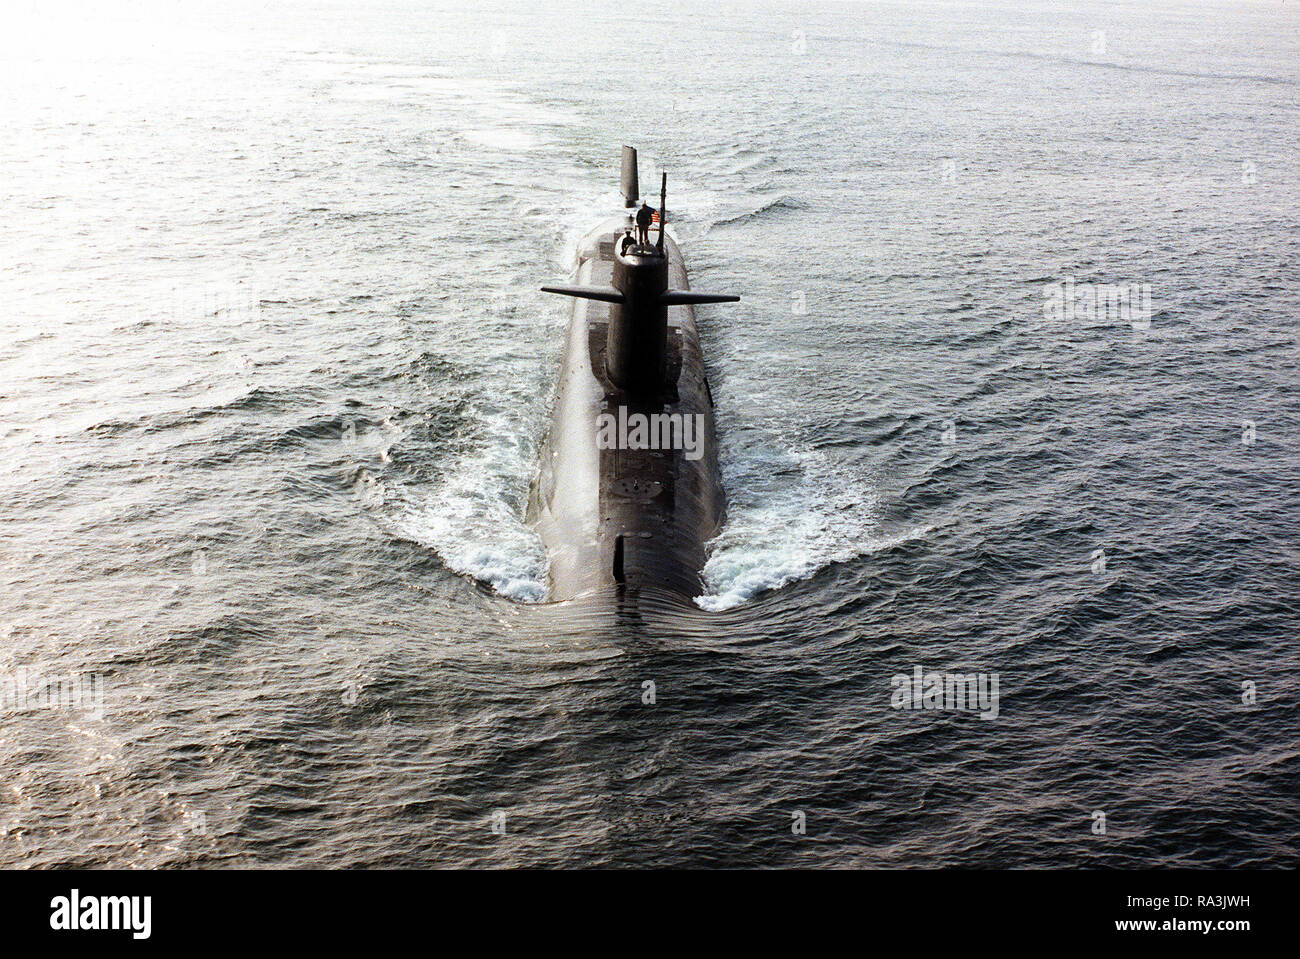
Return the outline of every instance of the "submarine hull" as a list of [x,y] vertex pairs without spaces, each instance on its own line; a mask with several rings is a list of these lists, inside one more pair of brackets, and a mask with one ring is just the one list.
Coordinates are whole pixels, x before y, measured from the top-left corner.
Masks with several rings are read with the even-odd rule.
[[[553,413],[529,501],[528,518],[548,549],[550,599],[559,601],[607,591],[656,590],[690,599],[704,591],[700,572],[706,560],[706,543],[717,534],[724,517],[725,503],[718,462],[713,407],[692,305],[668,306],[663,375],[655,388],[629,391],[611,379],[609,327],[613,305],[593,299],[574,299]],[[610,287],[628,219],[615,216],[588,234],[579,246],[577,283],[587,287]],[[680,250],[670,236],[662,237],[670,288],[688,290],[686,269]]]

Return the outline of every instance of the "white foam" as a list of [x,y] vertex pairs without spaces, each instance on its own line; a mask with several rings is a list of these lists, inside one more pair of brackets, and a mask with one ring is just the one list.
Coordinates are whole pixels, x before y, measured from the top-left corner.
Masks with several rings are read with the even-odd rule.
[[502,414],[486,418],[485,445],[448,464],[439,484],[420,501],[406,507],[392,522],[404,535],[436,551],[446,567],[490,585],[498,594],[521,602],[538,603],[546,599],[546,555],[540,537],[526,524],[515,505],[533,470],[530,446],[521,439],[526,426],[515,419]]
[[[738,607],[759,593],[811,577],[826,566],[885,549],[929,532],[919,528],[891,536],[881,528],[878,517],[879,494],[869,475],[857,465],[843,461],[835,452],[798,444],[793,447],[748,447],[728,465],[726,483],[730,501],[727,525],[710,546],[710,556],[703,572],[707,590],[696,602],[704,610],[717,611]],[[504,411],[482,417],[483,444],[448,464],[435,488],[404,506],[392,523],[402,534],[436,551],[446,567],[487,584],[498,594],[520,602],[537,603],[547,600],[545,548],[536,532],[523,521],[519,504],[535,469],[533,445],[526,440],[532,426],[516,412]]]
[[701,608],[715,612],[740,605],[762,591],[775,589],[811,576],[829,564],[847,561],[915,535],[915,531],[900,537],[884,537],[877,516],[879,495],[869,477],[823,450],[802,446],[789,449],[746,450],[726,471],[730,502],[726,527],[712,543],[710,555],[703,572],[707,592],[695,600]]

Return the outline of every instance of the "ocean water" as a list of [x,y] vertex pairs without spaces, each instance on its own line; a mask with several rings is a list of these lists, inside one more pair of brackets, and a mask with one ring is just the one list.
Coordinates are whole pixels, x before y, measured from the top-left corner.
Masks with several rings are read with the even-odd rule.
[[[1295,866],[1300,807],[1297,631],[1300,13],[1295,3],[665,3],[652,5],[306,1],[298,3],[16,3],[0,43],[0,192],[0,866],[969,866],[984,867]],[[580,235],[614,207],[621,144],[641,147],[643,184],[669,170],[671,218],[697,288],[742,293],[743,303],[698,312],[717,410],[729,509],[696,611],[546,603],[544,551],[521,519],[557,372],[568,304],[536,290],[568,273]],[[917,670],[997,675],[998,713],[894,708],[895,678]],[[1067,282],[1150,296],[1053,313],[1052,292]]]

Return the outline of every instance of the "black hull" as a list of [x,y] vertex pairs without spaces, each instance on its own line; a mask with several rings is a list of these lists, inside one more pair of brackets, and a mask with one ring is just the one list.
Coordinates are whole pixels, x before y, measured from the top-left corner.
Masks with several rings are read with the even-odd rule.
[[[715,536],[723,519],[725,503],[718,464],[713,411],[692,305],[668,306],[667,367],[661,390],[630,395],[609,379],[605,354],[611,305],[597,300],[575,298],[551,423],[530,501],[528,517],[548,549],[551,600],[565,600],[599,592],[653,590],[690,598],[704,591],[700,573],[706,559],[706,542]],[[691,449],[599,448],[601,415],[628,421],[636,414],[692,417],[698,432]],[[615,245],[623,235],[628,219],[616,216],[586,236],[579,251],[578,283],[592,288],[611,285]],[[665,237],[669,286],[677,291],[689,289],[683,258],[672,237]]]

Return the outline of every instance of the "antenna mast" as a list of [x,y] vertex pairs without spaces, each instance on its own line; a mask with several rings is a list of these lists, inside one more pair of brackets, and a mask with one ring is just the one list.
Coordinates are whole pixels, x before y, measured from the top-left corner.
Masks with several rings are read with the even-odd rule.
[[661,255],[664,249],[664,239],[666,224],[666,171],[662,172],[661,191],[661,204],[659,210],[659,236],[657,242],[657,250]]

